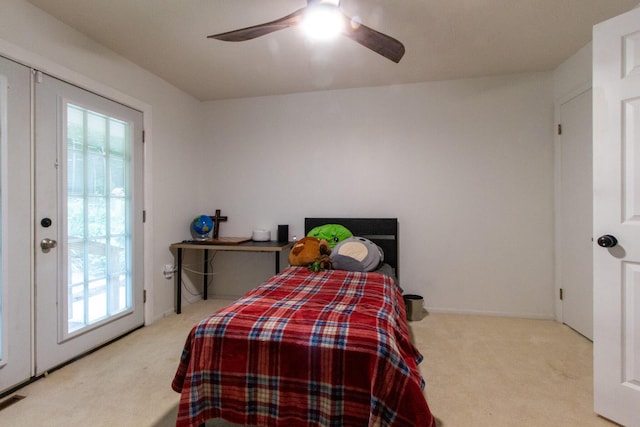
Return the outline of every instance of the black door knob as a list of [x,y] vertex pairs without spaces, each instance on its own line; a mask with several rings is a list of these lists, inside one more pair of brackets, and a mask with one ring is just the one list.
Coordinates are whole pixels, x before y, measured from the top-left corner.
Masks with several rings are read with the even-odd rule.
[[614,236],[610,235],[603,235],[597,239],[597,242],[599,246],[607,248],[616,246],[618,242],[616,238]]

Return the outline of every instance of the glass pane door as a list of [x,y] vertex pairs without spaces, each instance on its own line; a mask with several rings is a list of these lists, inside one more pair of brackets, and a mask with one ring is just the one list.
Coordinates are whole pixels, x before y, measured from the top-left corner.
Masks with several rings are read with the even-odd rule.
[[35,85],[36,111],[35,159],[36,329],[36,373],[41,373],[144,324],[143,286],[142,183],[142,113],[43,74],[41,81]]
[[[5,207],[4,196],[5,191],[4,186],[4,181],[2,177],[4,169],[4,148],[7,142],[6,132],[7,114],[7,79],[4,75],[0,74],[0,225],[5,224],[3,221]],[[4,227],[0,226],[0,266],[2,266],[2,274],[0,274],[0,367],[6,364],[3,357],[3,350],[6,346],[5,341],[8,335],[6,331],[7,323],[4,319],[4,302],[6,298],[3,294],[7,293],[3,287],[5,267],[3,263],[4,241],[3,237],[4,233]]]
[[32,371],[32,348],[31,344],[32,322],[32,262],[33,258],[32,237],[31,193],[30,98],[31,72],[29,68],[4,58],[0,57],[0,265],[2,269],[0,276],[0,393],[30,378]]

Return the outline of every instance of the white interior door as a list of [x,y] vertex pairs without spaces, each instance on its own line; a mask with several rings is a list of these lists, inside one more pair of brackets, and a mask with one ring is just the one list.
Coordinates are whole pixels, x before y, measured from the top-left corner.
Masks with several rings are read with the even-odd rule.
[[617,246],[609,238],[609,247],[594,246],[594,392],[596,413],[626,426],[640,426],[640,26],[640,9],[635,9],[625,14],[595,26],[593,47],[594,59],[593,89],[594,97],[594,237],[611,235],[617,238]]
[[2,271],[0,278],[0,392],[29,379],[32,373],[32,277],[31,177],[30,168],[31,157],[30,94],[31,70],[19,64],[0,57],[0,225],[0,255]]
[[35,138],[35,166],[36,318],[36,373],[44,372],[143,324],[142,198],[142,113],[39,73],[35,86],[36,133]]
[[593,226],[592,203],[593,199],[592,180],[592,90],[588,89],[560,104],[558,114],[562,130],[559,140],[558,232],[558,261],[557,268],[563,294],[562,305],[562,321],[589,339],[593,340],[593,270],[592,256],[593,244],[592,240]]

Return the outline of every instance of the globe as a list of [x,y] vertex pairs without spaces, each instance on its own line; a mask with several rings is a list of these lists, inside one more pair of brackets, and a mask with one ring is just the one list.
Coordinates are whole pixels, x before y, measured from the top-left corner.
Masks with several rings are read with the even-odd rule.
[[193,220],[191,224],[191,230],[194,238],[199,240],[203,240],[207,239],[208,235],[213,228],[213,222],[209,215],[197,215]]

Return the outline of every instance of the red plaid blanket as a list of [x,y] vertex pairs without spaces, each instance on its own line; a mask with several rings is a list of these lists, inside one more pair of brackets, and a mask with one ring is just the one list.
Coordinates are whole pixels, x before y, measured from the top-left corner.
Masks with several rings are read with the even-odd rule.
[[377,273],[363,273],[334,270],[316,273],[302,267],[292,267],[266,281],[229,306],[204,319],[193,328],[186,341],[172,387],[181,396],[176,426],[197,427],[210,418],[222,418],[234,423],[246,425],[295,427],[300,426],[436,426],[422,391],[424,384],[417,367],[422,357],[410,340],[401,293],[391,278]]

